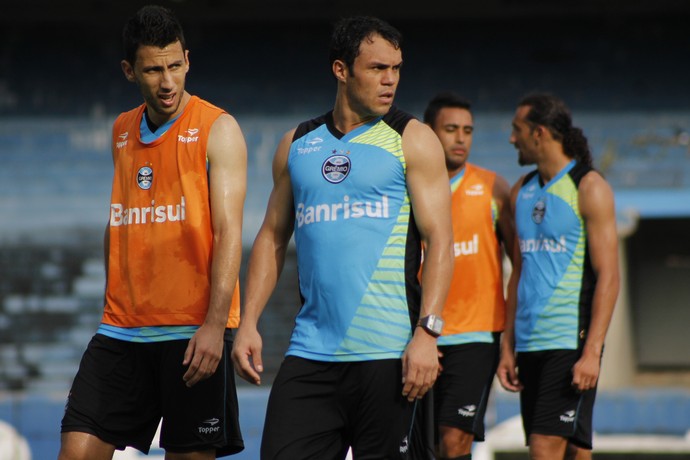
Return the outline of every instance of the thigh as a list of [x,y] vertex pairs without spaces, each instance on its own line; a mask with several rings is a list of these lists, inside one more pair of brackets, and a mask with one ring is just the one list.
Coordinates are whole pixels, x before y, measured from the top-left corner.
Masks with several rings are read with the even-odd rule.
[[474,343],[441,347],[443,355],[442,362],[443,370],[435,385],[434,392],[437,425],[454,427],[473,434],[477,441],[483,441],[485,432],[484,425],[484,419],[491,387],[498,363],[499,349],[498,340],[494,343]]
[[77,432],[88,433],[120,449],[131,446],[147,453],[160,419],[160,408],[157,402],[154,373],[149,360],[150,344],[134,344],[97,334],[91,340],[83,356],[68,398],[61,429],[62,433]]
[[223,354],[214,375],[188,388],[182,378],[188,367],[182,365],[182,358],[189,342],[188,340],[178,340],[160,343],[160,393],[163,416],[160,445],[168,452],[182,453],[215,450],[218,456],[229,455],[241,451],[244,447],[239,425],[238,404],[233,369],[229,354],[232,347],[232,339],[229,330],[226,334]]
[[361,362],[357,364],[349,378],[358,395],[356,404],[352,405],[349,422],[353,435],[353,456],[355,460],[422,458],[410,455],[414,452],[424,452],[427,448],[430,440],[426,439],[424,427],[420,424],[413,424],[413,416],[416,403],[410,403],[402,395],[402,364],[400,359]]
[[339,400],[346,397],[340,386],[348,363],[318,362],[288,355],[283,362],[273,383],[269,398],[261,445],[261,460],[293,460],[297,459],[328,460],[345,459],[348,447],[346,436],[346,417]]
[[518,353],[518,366],[520,370],[520,378],[524,386],[521,396],[521,404],[526,434],[540,434],[564,437],[581,446],[591,448],[591,435],[592,413],[596,390],[579,393],[572,386],[572,368],[581,353],[577,350],[553,350],[542,352]]

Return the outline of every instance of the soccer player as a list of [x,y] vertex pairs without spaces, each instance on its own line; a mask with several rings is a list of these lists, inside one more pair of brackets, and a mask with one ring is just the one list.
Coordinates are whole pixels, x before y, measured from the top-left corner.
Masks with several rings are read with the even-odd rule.
[[231,329],[239,323],[239,291],[237,285],[241,254],[241,224],[246,185],[246,146],[239,126],[231,115],[184,90],[189,61],[183,30],[171,11],[152,5],[139,10],[124,26],[123,37],[125,57],[121,64],[126,79],[138,86],[145,103],[119,116],[114,123],[112,141],[114,172],[109,221],[105,236],[107,279],[104,311],[101,324],[85,352],[71,390],[62,424],[61,460],[96,460],[112,458],[114,450],[131,446],[147,453],[162,416],[161,444],[170,460],[211,459],[243,450],[234,377],[229,356],[232,344]]
[[[452,272],[451,251],[450,195],[444,172],[442,147],[430,128],[392,105],[402,69],[401,36],[397,30],[377,18],[355,17],[339,20],[333,31],[330,59],[337,87],[334,109],[289,131],[278,146],[273,165],[274,184],[265,217],[250,256],[243,320],[232,351],[237,372],[251,383],[260,383],[262,342],[256,325],[281,271],[288,243],[294,230],[302,305],[298,313],[285,359],[272,386],[262,440],[261,458],[293,460],[298,458],[343,459],[351,445],[354,458],[384,459],[399,458],[411,452],[410,427],[416,400],[423,397],[436,380],[438,369],[436,339],[442,325],[439,317]],[[417,276],[422,241],[427,249],[421,294]]]
[[501,384],[510,391],[520,391],[521,411],[531,459],[590,459],[592,446],[592,414],[605,337],[619,290],[618,255],[613,193],[609,185],[593,167],[588,142],[581,129],[573,126],[570,111],[561,100],[552,95],[539,93],[530,95],[521,100],[514,116],[510,141],[517,148],[520,165],[535,165],[536,169],[519,179],[511,191],[520,256],[515,265],[519,273],[516,312],[509,307],[498,372]]
[[502,264],[504,251],[512,259],[514,240],[514,226],[510,205],[510,187],[504,177],[468,162],[472,146],[474,125],[470,102],[453,93],[440,93],[430,101],[424,113],[424,120],[435,132],[443,146],[452,196],[452,209],[455,267],[450,289],[442,314],[445,324],[442,336],[438,339],[442,370],[434,388],[435,418],[440,437],[439,450],[442,459],[470,460],[473,441],[484,441],[484,418],[489,394],[498,363],[500,335],[505,323],[505,307]]

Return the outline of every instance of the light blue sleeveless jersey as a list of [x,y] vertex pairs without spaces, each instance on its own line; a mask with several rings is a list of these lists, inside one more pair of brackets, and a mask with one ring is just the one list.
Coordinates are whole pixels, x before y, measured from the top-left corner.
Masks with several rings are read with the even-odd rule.
[[535,171],[526,176],[517,196],[516,209],[516,224],[522,258],[522,269],[518,287],[518,302],[516,314],[516,350],[520,352],[559,349],[577,349],[585,335],[591,313],[591,304],[595,281],[588,253],[586,231],[582,217],[579,211],[578,188],[580,180],[591,168],[572,161],[547,184],[541,184],[539,175]]
[[402,133],[411,116],[394,108],[388,114],[344,135],[333,126],[331,113],[301,124],[297,129],[289,152],[288,167],[293,191],[295,211],[295,238],[298,262],[299,286],[303,304],[297,317],[287,354],[320,361],[355,361],[400,358],[411,336],[412,326],[419,312],[419,284],[416,276],[419,268],[420,240],[414,223],[406,185],[406,167],[401,145]]

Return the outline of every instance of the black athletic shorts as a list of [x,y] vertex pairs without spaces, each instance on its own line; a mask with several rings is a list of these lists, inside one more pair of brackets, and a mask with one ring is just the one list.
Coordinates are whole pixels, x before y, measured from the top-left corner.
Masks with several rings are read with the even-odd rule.
[[411,456],[410,452],[421,446],[413,445],[418,435],[412,431],[412,421],[415,405],[402,396],[402,371],[400,359],[353,362],[322,362],[289,356],[284,360],[274,381],[269,399],[261,446],[261,460],[333,460],[344,459],[350,445],[357,460],[422,458]]
[[147,454],[162,416],[160,446],[168,452],[181,453],[215,449],[218,456],[227,455],[241,451],[244,447],[238,420],[238,408],[233,369],[229,355],[232,345],[232,334],[228,329],[225,336],[225,347],[216,371],[211,377],[188,388],[182,378],[187,368],[182,362],[189,339],[149,343],[128,342],[97,334],[91,340],[83,356],[68,398],[61,432],[79,431],[91,434],[121,450],[129,445]]
[[520,394],[521,410],[527,445],[531,433],[564,437],[572,444],[585,449],[592,449],[592,427],[593,409],[596,393],[596,388],[582,392],[576,391],[572,385],[572,368],[581,355],[581,350],[548,350],[533,352],[518,352],[517,357],[517,364],[519,372],[519,379],[524,386]]
[[499,353],[499,334],[495,333],[494,343],[471,343],[438,347],[443,355],[440,361],[443,369],[434,386],[434,396],[436,420],[438,426],[448,426],[457,428],[474,435],[475,441],[484,441],[485,435],[485,428],[484,421],[489,395],[498,363]]

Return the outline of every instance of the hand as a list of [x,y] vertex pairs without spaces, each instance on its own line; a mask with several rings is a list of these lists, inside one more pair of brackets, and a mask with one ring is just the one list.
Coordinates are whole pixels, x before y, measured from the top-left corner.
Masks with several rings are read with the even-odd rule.
[[260,372],[263,372],[262,358],[261,354],[262,348],[262,339],[255,327],[245,326],[247,327],[240,326],[237,332],[234,342],[231,357],[237,374],[249,382],[260,386],[261,380]]
[[224,337],[225,327],[219,328],[203,324],[191,338],[184,355],[183,366],[189,366],[182,378],[190,388],[197,383],[211,376],[216,370],[222,356],[224,341]]
[[501,354],[501,358],[496,373],[503,388],[511,392],[518,392],[522,390],[523,386],[519,380],[517,375],[515,359],[514,353],[512,352],[503,351]]
[[600,361],[598,355],[588,355],[585,352],[575,364],[572,369],[573,375],[572,385],[578,392],[586,391],[595,388],[597,384],[600,368]]
[[403,355],[402,360],[403,389],[402,394],[411,402],[417,399],[421,399],[433,385],[438,375],[439,371],[438,351],[436,344],[436,339],[419,327],[415,329],[414,334]]

